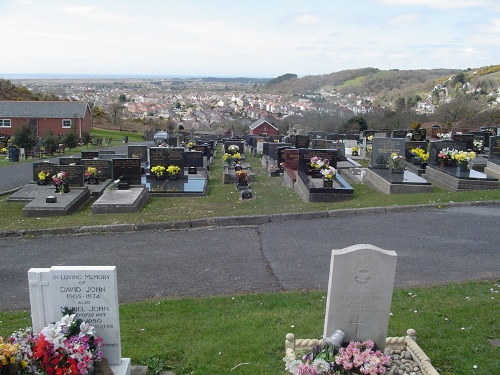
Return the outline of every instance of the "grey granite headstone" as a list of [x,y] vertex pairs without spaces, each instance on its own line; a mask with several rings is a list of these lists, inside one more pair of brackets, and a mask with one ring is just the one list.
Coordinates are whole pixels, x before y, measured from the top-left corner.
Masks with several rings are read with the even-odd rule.
[[405,155],[405,139],[397,138],[383,138],[375,137],[372,143],[371,166],[375,168],[383,168],[387,167],[387,161],[391,154],[395,152],[396,153],[403,156]]
[[383,351],[385,347],[392,297],[396,267],[397,255],[394,251],[385,250],[369,244],[359,244],[342,249],[332,250],[323,338],[331,336],[335,330],[341,330],[346,334],[345,341],[358,341],[373,340],[379,349]]

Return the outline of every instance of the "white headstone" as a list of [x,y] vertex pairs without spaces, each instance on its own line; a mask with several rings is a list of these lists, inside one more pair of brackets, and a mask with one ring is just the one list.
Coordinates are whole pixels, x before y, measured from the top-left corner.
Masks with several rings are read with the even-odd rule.
[[28,271],[31,309],[33,329],[38,331],[48,324],[59,320],[62,316],[62,309],[69,308],[73,310],[77,317],[93,325],[96,330],[96,334],[103,339],[102,356],[107,359],[110,365],[122,365],[118,296],[116,270],[116,266],[54,266],[49,269],[33,268]]
[[387,333],[395,274],[397,255],[394,251],[384,250],[370,244],[360,244],[337,250],[332,249],[324,330],[324,337],[331,336],[335,330],[341,330],[346,333],[345,341],[358,341],[373,340],[380,350],[384,351]]

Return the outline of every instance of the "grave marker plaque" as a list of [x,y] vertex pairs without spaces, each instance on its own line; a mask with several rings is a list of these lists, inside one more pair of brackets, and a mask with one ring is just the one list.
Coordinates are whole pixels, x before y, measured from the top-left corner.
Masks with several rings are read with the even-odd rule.
[[119,179],[123,182],[127,182],[132,185],[141,185],[141,160],[136,158],[116,158],[112,160],[113,166],[113,179]]
[[397,255],[394,251],[385,250],[368,244],[361,244],[342,249],[332,250],[330,268],[324,330],[323,338],[331,336],[335,330],[342,330],[346,335],[344,341],[358,341],[373,340],[379,349],[383,352],[385,347],[396,267]]
[[148,147],[145,145],[129,145],[128,148],[128,158],[139,158],[143,163],[147,163],[148,161]]

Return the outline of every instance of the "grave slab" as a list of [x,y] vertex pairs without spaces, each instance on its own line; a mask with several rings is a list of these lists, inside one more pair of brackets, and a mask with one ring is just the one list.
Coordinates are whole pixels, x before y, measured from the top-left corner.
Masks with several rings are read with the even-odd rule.
[[323,178],[313,178],[305,173],[304,171],[298,171],[297,179],[293,187],[298,196],[305,202],[331,202],[348,200],[353,198],[354,190],[344,178],[338,173],[333,177],[334,187],[323,187]]
[[92,214],[123,213],[128,213],[140,211],[148,201],[150,196],[148,189],[143,186],[139,187],[132,187],[126,190],[120,190],[114,189],[105,191],[92,205],[90,208]]
[[466,172],[458,172],[456,166],[450,166],[442,167],[433,165],[429,165],[426,169],[425,178],[434,185],[436,185],[450,191],[473,190],[492,190],[500,188],[500,183],[498,178],[493,177],[481,172],[470,169]]
[[[70,187],[70,193],[60,194],[55,193],[55,187],[53,193],[48,189],[49,194],[37,197],[31,201],[21,210],[24,217],[37,217],[60,216],[64,216],[69,215],[81,209],[84,205],[90,201],[91,197],[89,189],[85,187],[81,188]],[[56,196],[56,203],[46,203],[46,196]]]
[[335,330],[342,330],[346,335],[344,340],[348,342],[354,340],[358,341],[373,340],[379,349],[383,351],[385,347],[396,267],[397,255],[394,251],[385,250],[369,244],[359,244],[342,249],[332,250],[323,338],[331,336]]
[[389,169],[367,167],[365,181],[371,186],[385,194],[423,193],[432,192],[432,184],[416,174],[409,170],[404,170],[402,174],[392,174]]

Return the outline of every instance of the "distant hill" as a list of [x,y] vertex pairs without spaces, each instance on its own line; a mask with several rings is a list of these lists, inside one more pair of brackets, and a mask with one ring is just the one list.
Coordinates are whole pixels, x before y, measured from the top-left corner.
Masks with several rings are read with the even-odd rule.
[[5,101],[29,101],[50,100],[55,101],[60,100],[56,95],[50,94],[33,93],[28,89],[24,87],[20,87],[13,84],[8,80],[0,79],[0,100]]

